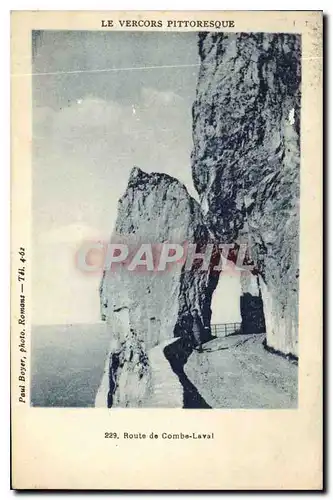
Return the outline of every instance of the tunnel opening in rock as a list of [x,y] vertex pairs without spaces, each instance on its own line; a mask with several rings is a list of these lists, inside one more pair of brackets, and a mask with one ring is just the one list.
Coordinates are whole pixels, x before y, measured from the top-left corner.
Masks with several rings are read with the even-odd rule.
[[211,332],[213,336],[227,336],[231,334],[246,334],[265,333],[266,329],[263,302],[258,277],[247,271],[239,271],[235,270],[233,273],[222,271],[215,289],[212,296],[211,309]]
[[230,274],[222,271],[219,277],[217,285],[212,295],[211,310],[211,332],[213,336],[225,336],[229,334],[234,333],[241,328],[241,321],[242,321],[240,308],[241,294],[241,290],[240,275],[237,273]]
[[242,321],[242,325],[241,329],[243,334],[253,334],[266,333],[266,326],[263,303],[259,277],[249,272],[242,272],[240,281],[242,293],[240,299],[240,310]]

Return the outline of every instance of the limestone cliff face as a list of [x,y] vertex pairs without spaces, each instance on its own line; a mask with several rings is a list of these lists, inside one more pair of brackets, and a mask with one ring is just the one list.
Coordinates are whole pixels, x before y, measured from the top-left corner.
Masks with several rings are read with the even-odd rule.
[[[209,240],[209,233],[204,225],[199,204],[190,197],[185,187],[175,179],[167,175],[158,173],[148,174],[135,167],[130,176],[126,192],[119,201],[117,221],[111,241],[129,245],[132,252],[126,265],[118,266],[114,272],[106,270],[101,285],[101,308],[102,315],[109,325],[112,338],[110,353],[106,368],[108,391],[108,406],[148,406],[151,399],[151,369],[148,352],[156,346],[176,336],[185,336],[191,329],[191,308],[196,307],[207,324],[210,320],[210,302],[216,278],[211,279],[208,272],[184,271],[184,259],[167,267],[165,271],[157,271],[161,248],[160,244],[166,242],[183,244],[196,242],[202,249]],[[128,269],[128,263],[142,244],[151,244],[153,249],[154,270],[149,271],[144,265],[132,271]]]
[[[137,168],[132,169],[125,195],[119,200],[117,221],[111,241],[129,245],[132,255],[143,244],[151,244],[153,248],[153,270],[141,268],[134,271],[128,269],[129,259],[114,272],[105,271],[101,285],[101,315],[109,324],[112,340],[103,383],[98,395],[99,405],[126,407],[154,406],[154,358],[164,361],[164,348],[172,344],[170,366],[176,365],[178,379],[185,381],[180,361],[189,355],[191,348],[187,342],[192,330],[192,309],[197,308],[205,325],[210,326],[211,299],[219,274],[194,268],[187,270],[183,259],[161,272],[156,269],[162,243],[196,244],[198,252],[204,253],[208,244],[235,244],[231,254],[234,261],[240,244],[248,243],[248,258],[255,266],[253,273],[241,275],[242,294],[240,301],[243,333],[266,332],[267,345],[286,354],[298,355],[298,279],[300,112],[300,36],[284,34],[239,34],[207,33],[199,35],[199,50],[201,61],[196,99],[193,108],[193,137],[192,172],[194,184],[200,198],[200,205],[191,198],[183,185],[168,175],[155,173],[147,174]],[[179,404],[175,380],[168,377],[167,385],[176,395],[172,403],[165,401],[165,406]],[[164,381],[165,373],[159,372],[155,378]],[[174,336],[183,338],[173,343]]]
[[300,134],[300,62],[301,40],[299,35],[289,34],[247,34],[243,33],[227,34],[206,33],[199,36],[199,48],[201,63],[196,100],[193,107],[193,137],[192,168],[194,184],[199,194],[207,225],[221,243],[234,243],[246,227],[250,252],[258,271],[258,279],[264,310],[268,345],[283,352],[297,354],[298,293],[299,184]]

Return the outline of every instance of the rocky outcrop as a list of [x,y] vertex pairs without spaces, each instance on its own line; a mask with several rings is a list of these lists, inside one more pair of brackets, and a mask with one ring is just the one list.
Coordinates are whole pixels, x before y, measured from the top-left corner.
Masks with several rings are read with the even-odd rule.
[[[132,169],[125,195],[119,200],[117,219],[112,241],[128,245],[132,255],[143,243],[153,246],[152,269],[141,266],[134,271],[128,268],[129,261],[118,266],[116,272],[105,271],[100,290],[102,318],[107,321],[112,337],[103,383],[97,396],[98,405],[133,407],[163,405],[154,385],[174,391],[174,398],[165,401],[166,406],[180,404],[179,382],[183,388],[183,407],[210,407],[186,376],[184,366],[191,351],[192,309],[197,308],[204,324],[209,328],[211,316],[210,303],[220,274],[211,270],[219,256],[216,251],[218,244],[232,244],[229,259],[237,263],[242,244],[247,243],[246,262],[252,264],[252,272],[241,272],[242,295],[240,301],[243,333],[259,333],[265,331],[268,349],[298,356],[298,276],[300,117],[300,39],[298,35],[258,33],[205,33],[198,36],[201,61],[196,99],[193,108],[193,134],[192,171],[194,184],[200,198],[200,206],[188,193],[182,184],[168,175],[156,173],[148,174],[137,168]],[[205,253],[208,244],[214,244],[214,257],[208,270],[199,270],[197,262],[189,271],[182,257],[162,272],[155,267],[164,242],[186,246],[195,242],[197,252]],[[180,337],[179,342],[171,342],[172,337]],[[142,259],[148,261],[148,255],[142,254]],[[173,373],[168,372],[167,360]]]
[[150,244],[153,249],[154,270],[148,270],[143,266],[139,266],[134,270],[129,270],[128,260],[114,270],[104,272],[100,290],[102,315],[109,325],[112,336],[112,344],[105,372],[108,386],[108,395],[104,389],[104,396],[99,393],[98,399],[108,400],[108,406],[146,406],[151,398],[152,365],[149,360],[154,358],[149,354],[152,349],[175,336],[189,337],[191,330],[191,309],[195,307],[199,310],[204,322],[209,324],[211,311],[210,307],[211,297],[218,278],[210,276],[210,272],[185,270],[185,260],[180,259],[162,271],[158,271],[156,267],[161,251],[161,244],[166,242],[177,243],[185,247],[190,243],[197,243],[198,251],[204,251],[209,239],[209,233],[204,224],[199,204],[190,197],[185,187],[175,179],[167,175],[156,173],[148,174],[135,167],[131,173],[125,194],[119,201],[116,225],[111,241],[129,245],[131,255],[139,249],[142,244]]
[[[193,107],[193,140],[192,165],[193,179],[205,213],[205,221],[210,230],[221,243],[236,243],[246,224],[250,254],[255,264],[264,310],[268,345],[281,352],[297,354],[298,334],[298,283],[299,197],[301,40],[299,35],[292,34],[246,33],[200,33],[199,48],[201,63],[196,100]],[[246,307],[248,313],[251,304]]]

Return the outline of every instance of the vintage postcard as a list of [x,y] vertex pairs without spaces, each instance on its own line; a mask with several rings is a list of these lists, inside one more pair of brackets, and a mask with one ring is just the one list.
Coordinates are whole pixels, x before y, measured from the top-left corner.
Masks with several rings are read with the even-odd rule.
[[168,490],[319,490],[323,488],[322,441],[322,103],[322,12],[280,11],[158,12],[12,11],[11,45],[12,131],[12,275],[11,300],[12,488],[17,489]]

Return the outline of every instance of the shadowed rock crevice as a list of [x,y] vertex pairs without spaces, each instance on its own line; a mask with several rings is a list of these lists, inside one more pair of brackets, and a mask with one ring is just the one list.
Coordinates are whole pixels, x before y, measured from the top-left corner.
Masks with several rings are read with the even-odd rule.
[[194,384],[188,378],[184,371],[184,367],[190,355],[193,351],[192,342],[186,338],[182,338],[177,341],[169,345],[164,348],[164,354],[169,362],[172,369],[178,377],[183,389],[183,408],[196,408],[200,409],[207,408],[211,408],[198,391]]

